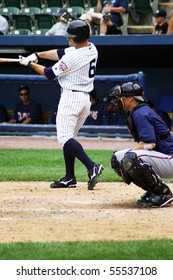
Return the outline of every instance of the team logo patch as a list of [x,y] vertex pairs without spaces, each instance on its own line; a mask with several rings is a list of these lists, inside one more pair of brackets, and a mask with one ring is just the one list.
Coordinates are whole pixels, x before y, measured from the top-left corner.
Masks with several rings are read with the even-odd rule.
[[67,69],[67,65],[62,61],[59,66],[59,70],[61,71],[65,71]]

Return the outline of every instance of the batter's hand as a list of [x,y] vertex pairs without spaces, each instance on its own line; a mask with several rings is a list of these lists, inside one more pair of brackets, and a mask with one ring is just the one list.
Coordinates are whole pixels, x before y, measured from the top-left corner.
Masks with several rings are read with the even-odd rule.
[[31,61],[35,63],[38,63],[38,59],[39,57],[37,53],[35,53],[37,52],[33,53],[30,55],[26,57],[29,61]]
[[27,58],[20,55],[19,58],[19,63],[24,66],[28,66],[33,62],[27,59]]

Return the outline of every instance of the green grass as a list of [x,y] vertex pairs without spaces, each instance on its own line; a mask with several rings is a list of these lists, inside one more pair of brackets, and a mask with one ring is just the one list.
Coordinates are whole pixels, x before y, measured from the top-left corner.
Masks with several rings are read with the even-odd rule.
[[109,241],[89,242],[62,242],[40,243],[22,243],[0,244],[0,260],[67,260],[148,260],[173,260],[173,240],[161,239],[163,240],[134,241],[122,242]]
[[[62,242],[40,243],[34,243],[30,242],[26,243],[16,243],[0,244],[0,259],[3,260],[54,260],[132,260],[159,260],[163,259],[168,260],[173,259],[173,240],[167,240],[162,240],[135,241],[121,242],[110,241],[92,242]],[[0,181],[50,181],[58,179],[64,175],[64,167],[63,154],[62,150],[46,150],[12,149],[0,149]],[[113,171],[110,166],[110,159],[112,154],[112,150],[88,150],[87,154],[96,162],[102,163],[104,166],[104,172],[100,179],[102,182],[122,181]],[[87,181],[88,179],[86,169],[77,159],[75,168],[77,181]],[[173,182],[173,180],[165,180],[168,182]]]
[[[62,150],[40,150],[18,149],[0,149],[0,181],[49,181],[56,180],[64,176],[65,170]],[[104,164],[104,170],[103,174],[100,179],[100,181],[123,181],[113,171],[110,166],[110,159],[113,151],[98,151],[100,150],[92,151],[90,150],[86,152],[92,159],[93,161]],[[87,181],[88,179],[87,172],[85,166],[78,160],[76,160],[75,170],[77,179],[79,181]]]
[[[65,170],[62,150],[56,150],[14,149],[0,149],[0,181],[49,181],[56,180],[64,176]],[[122,182],[122,179],[116,175],[116,173],[111,169],[110,164],[110,160],[113,152],[110,150],[88,150],[87,153],[92,159],[94,161],[103,164],[104,168],[104,171],[100,179],[101,182]],[[75,170],[77,181],[83,182],[88,180],[87,172],[85,166],[78,160],[76,160]],[[165,181],[168,182],[173,182],[173,178]]]

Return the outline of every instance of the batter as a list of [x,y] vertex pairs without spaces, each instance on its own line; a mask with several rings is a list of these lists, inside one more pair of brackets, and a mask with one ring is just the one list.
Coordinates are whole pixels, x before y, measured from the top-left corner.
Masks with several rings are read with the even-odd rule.
[[[97,182],[99,177],[104,167],[100,164],[95,164],[88,156],[79,142],[74,139],[78,133],[79,129],[81,128],[89,114],[91,105],[89,93],[93,90],[93,85],[98,55],[96,47],[88,41],[90,33],[88,25],[84,21],[78,20],[74,20],[68,25],[67,30],[64,35],[67,39],[70,47],[63,50],[55,50],[57,49],[42,52],[34,53],[25,58],[25,57],[20,56],[20,65],[29,66],[41,75],[45,76],[50,80],[58,77],[59,83],[61,87],[61,96],[58,108],[56,120],[57,136],[58,141],[63,147],[63,151],[66,170],[65,176],[58,181],[56,181],[49,186],[52,188],[69,188],[76,187],[77,183],[74,170],[75,158],[78,158],[86,167],[88,171],[88,189],[92,190]],[[46,67],[37,63],[39,58],[48,59],[58,61],[51,67]]]

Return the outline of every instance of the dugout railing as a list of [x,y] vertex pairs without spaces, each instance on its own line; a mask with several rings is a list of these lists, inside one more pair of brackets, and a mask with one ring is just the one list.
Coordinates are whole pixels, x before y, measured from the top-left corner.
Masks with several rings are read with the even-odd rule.
[[[55,106],[57,100],[60,96],[60,87],[57,79],[50,81],[45,77],[38,75],[15,75],[11,74],[7,75],[2,75],[1,73],[0,78],[1,91],[0,98],[0,102],[6,107],[8,111],[12,111],[18,99],[18,89],[22,83],[23,84],[28,85],[33,93],[33,99],[40,103],[44,112],[49,111]],[[25,125],[19,124],[2,123],[0,126],[0,135],[33,135],[52,136],[56,136],[56,126],[48,124],[29,124]],[[142,71],[138,73],[125,75],[97,75],[95,78],[95,86],[96,90],[99,94],[99,98],[104,98],[108,93],[112,87],[119,83],[126,81],[137,81],[143,86],[145,91],[145,75]],[[83,125],[79,132],[78,136],[93,137],[120,137],[127,138],[131,137],[126,126],[121,126],[117,125],[109,126],[102,125],[98,126],[93,126]]]

